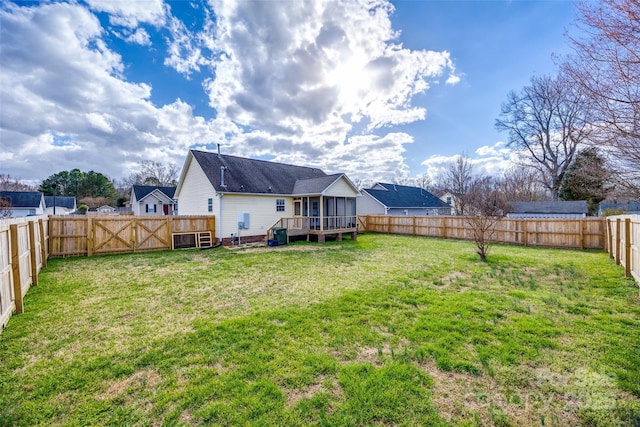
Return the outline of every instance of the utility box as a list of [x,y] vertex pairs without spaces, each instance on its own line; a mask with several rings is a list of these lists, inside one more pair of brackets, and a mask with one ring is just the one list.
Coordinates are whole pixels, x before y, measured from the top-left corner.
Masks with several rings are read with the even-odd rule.
[[240,230],[245,229],[249,229],[250,227],[250,218],[249,213],[245,212],[239,212],[237,213],[237,217],[238,229]]

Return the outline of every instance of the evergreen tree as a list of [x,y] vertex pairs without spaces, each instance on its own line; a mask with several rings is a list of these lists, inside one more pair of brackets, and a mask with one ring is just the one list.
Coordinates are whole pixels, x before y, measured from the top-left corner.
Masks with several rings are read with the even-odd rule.
[[608,184],[610,173],[607,168],[606,162],[594,146],[578,153],[576,157],[563,176],[560,186],[559,195],[561,199],[566,201],[587,200],[590,215],[594,215],[598,208],[599,203],[606,198],[611,188]]

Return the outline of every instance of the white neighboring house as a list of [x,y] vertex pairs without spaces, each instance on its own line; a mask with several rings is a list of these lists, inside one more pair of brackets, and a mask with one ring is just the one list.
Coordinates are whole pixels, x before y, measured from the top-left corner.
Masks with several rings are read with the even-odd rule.
[[457,198],[453,193],[449,192],[446,192],[438,198],[451,207],[451,215],[456,215],[456,202]]
[[510,202],[510,211],[507,215],[507,218],[583,218],[587,216],[588,208],[586,201],[537,201],[535,202]]
[[96,212],[101,213],[106,213],[111,214],[109,213],[113,213],[117,210],[113,207],[108,205],[102,205],[96,209]]
[[358,215],[370,214],[393,215],[451,215],[451,207],[429,192],[421,188],[387,183],[378,183],[370,189],[362,189],[362,196],[358,201]]
[[46,208],[45,213],[48,215],[54,215],[54,202],[55,204],[55,215],[67,215],[75,212],[77,208],[76,203],[76,196],[44,196]]
[[184,164],[175,194],[179,204],[181,215],[215,215],[216,238],[225,245],[230,243],[232,235],[237,237],[239,232],[245,242],[263,240],[277,222],[287,221],[290,225],[289,236],[295,223],[298,235],[317,235],[319,241],[324,241],[326,235],[331,235],[341,239],[343,233],[350,233],[353,239],[357,234],[356,197],[361,194],[345,174],[327,175],[320,169],[245,158],[195,150],[190,150]]
[[141,185],[133,185],[130,202],[133,215],[177,215],[177,205],[175,198],[176,187],[149,186]]
[[3,209],[8,213],[10,217],[19,217],[39,215],[45,214],[46,205],[45,204],[45,200],[42,192],[32,192],[10,191],[0,191],[0,198],[4,199],[9,202],[9,206]]

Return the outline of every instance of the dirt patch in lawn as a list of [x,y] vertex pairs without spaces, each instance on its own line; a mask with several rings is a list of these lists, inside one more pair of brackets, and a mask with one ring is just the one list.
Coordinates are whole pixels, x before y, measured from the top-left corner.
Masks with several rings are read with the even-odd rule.
[[579,425],[580,421],[575,412],[570,410],[572,397],[561,393],[556,393],[541,389],[534,384],[520,387],[509,387],[499,384],[495,379],[485,375],[474,376],[473,374],[439,370],[432,361],[420,365],[434,380],[433,400],[441,415],[450,422],[457,423],[465,421],[479,421],[483,425]]
[[296,405],[299,401],[312,398],[319,393],[325,393],[331,396],[334,400],[338,400],[342,397],[343,393],[342,389],[338,383],[336,378],[332,377],[328,377],[324,375],[320,375],[317,380],[317,382],[300,389],[283,389],[287,398],[286,401],[286,407],[289,409]]
[[128,396],[131,400],[139,391],[148,390],[153,390],[162,381],[162,377],[156,372],[152,370],[146,369],[134,373],[134,374],[122,380],[111,383],[105,393],[98,397],[98,400],[111,400],[123,396]]

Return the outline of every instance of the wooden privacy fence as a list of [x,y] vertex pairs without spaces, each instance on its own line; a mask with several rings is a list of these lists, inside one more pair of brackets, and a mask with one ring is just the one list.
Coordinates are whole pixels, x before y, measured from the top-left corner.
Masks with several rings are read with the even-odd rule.
[[624,215],[620,216],[614,216],[606,218],[607,244],[607,249],[610,255],[616,262],[616,264],[624,266],[625,270],[625,275],[629,277],[633,276],[636,282],[640,284],[640,215]]
[[44,217],[31,217],[29,218],[14,218],[0,220],[0,330],[6,325],[13,312],[20,313],[24,311],[23,299],[30,287],[38,284],[38,274],[42,268],[46,267],[48,255],[48,219]]
[[[500,220],[497,224],[492,241],[496,242],[529,246],[540,246],[587,249],[605,249],[605,238],[604,221],[600,218],[570,219],[566,218],[550,219],[505,219]],[[367,215],[359,217],[359,223],[361,230],[374,232],[472,240],[473,234],[464,217],[456,216],[411,216]]]
[[215,216],[101,216],[73,216],[52,216],[49,221],[50,253],[51,257],[84,256],[103,254],[165,250],[183,247],[211,247],[215,233]]

